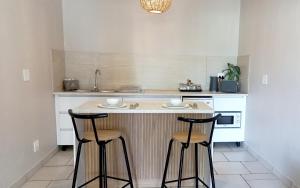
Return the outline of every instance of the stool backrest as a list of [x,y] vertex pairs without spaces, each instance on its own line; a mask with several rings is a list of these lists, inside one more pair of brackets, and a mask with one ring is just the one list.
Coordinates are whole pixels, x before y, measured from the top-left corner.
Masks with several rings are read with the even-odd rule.
[[211,123],[211,127],[210,131],[208,135],[208,140],[201,144],[207,145],[207,146],[211,144],[214,130],[216,121],[221,117],[221,114],[219,114],[214,117],[206,119],[194,119],[190,118],[178,117],[178,121],[180,121],[185,122],[190,124],[189,129],[188,135],[188,139],[185,145],[187,147],[189,146],[191,138],[193,127],[194,124],[200,124],[207,123]]
[[86,142],[88,141],[84,138],[80,138],[78,131],[77,125],[76,123],[76,119],[87,120],[91,120],[92,124],[93,131],[95,135],[96,141],[99,142],[99,140],[95,123],[95,119],[104,118],[108,117],[108,114],[104,113],[72,113],[74,112],[70,109],[69,108],[68,112],[71,117],[76,138],[79,142]]

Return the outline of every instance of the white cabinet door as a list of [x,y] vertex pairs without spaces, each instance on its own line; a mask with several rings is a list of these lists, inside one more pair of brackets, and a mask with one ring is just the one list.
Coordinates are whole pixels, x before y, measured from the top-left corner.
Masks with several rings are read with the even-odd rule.
[[56,96],[55,99],[56,117],[56,121],[57,141],[57,145],[73,145],[74,143],[74,134],[73,125],[70,117],[68,113],[68,109],[71,109],[79,106],[85,102],[89,100],[93,100],[93,98],[87,97],[74,97]]
[[245,109],[246,102],[246,98],[244,97],[214,97],[214,110],[217,111],[244,111]]

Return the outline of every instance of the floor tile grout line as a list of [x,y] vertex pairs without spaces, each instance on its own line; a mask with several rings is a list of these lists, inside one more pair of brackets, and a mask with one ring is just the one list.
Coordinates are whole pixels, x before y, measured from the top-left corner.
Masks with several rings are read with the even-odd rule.
[[222,152],[223,156],[227,159],[228,163],[230,161],[228,157],[226,156],[224,152]]
[[239,162],[251,173],[249,174],[255,174],[253,173],[252,172],[243,162]]
[[246,183],[249,187],[250,188],[252,187],[246,179],[241,175],[241,177]]
[[59,167],[73,167],[73,165],[54,165],[50,166],[43,166],[41,167],[46,167],[47,169],[47,167],[51,168],[54,167],[52,168]]

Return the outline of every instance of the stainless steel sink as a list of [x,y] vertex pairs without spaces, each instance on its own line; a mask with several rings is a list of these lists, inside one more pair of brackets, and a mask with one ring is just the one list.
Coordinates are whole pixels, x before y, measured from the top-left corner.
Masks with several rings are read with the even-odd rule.
[[144,91],[140,90],[121,90],[109,89],[105,89],[97,91],[92,90],[78,89],[80,90],[76,90],[73,92],[82,93],[141,93]]
[[117,93],[119,91],[115,90],[111,89],[112,90],[108,89],[106,90],[101,90],[98,92],[103,93]]
[[96,91],[92,90],[78,89],[80,90],[76,90],[73,92],[84,93],[114,93],[118,91],[114,90],[104,90]]

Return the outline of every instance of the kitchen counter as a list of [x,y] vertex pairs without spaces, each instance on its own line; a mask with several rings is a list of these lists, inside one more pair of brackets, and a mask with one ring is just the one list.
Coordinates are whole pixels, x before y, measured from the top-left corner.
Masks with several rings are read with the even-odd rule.
[[212,92],[208,91],[198,92],[181,92],[177,90],[150,90],[146,89],[148,90],[143,90],[142,92],[136,93],[132,93],[112,92],[68,92],[60,91],[54,92],[54,95],[61,96],[75,96],[73,97],[80,96],[196,96],[194,97],[201,96],[229,96],[227,97],[234,96],[248,96],[248,94],[244,93],[232,93]]
[[[139,106],[133,109],[129,109],[130,104],[127,104],[127,107],[121,108],[115,108],[111,109],[105,108],[100,108],[98,107],[99,101],[89,101],[85,103],[78,107],[72,110],[76,113],[110,113],[108,114],[117,113],[129,114],[140,113],[165,114],[173,114],[171,113],[180,114],[196,114],[200,113],[205,114],[213,114],[214,110],[204,103],[201,102],[197,103],[197,107],[195,108],[189,107],[181,109],[167,108],[162,107],[163,102],[157,102],[153,101],[149,102],[138,102]],[[185,104],[188,105],[188,103]]]

